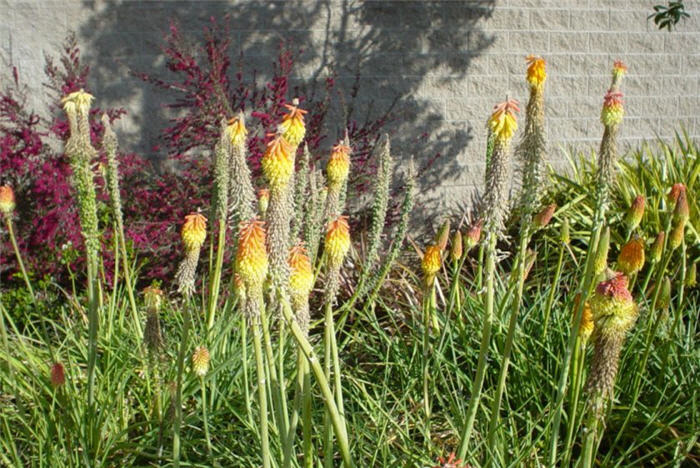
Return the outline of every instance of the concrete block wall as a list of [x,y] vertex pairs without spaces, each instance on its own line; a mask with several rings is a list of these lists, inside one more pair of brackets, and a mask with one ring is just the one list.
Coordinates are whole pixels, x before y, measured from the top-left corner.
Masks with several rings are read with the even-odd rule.
[[[359,72],[358,116],[367,108],[379,113],[396,100],[395,120],[390,129],[398,157],[415,156],[419,163],[440,152],[439,164],[424,175],[422,195],[428,206],[455,210],[467,203],[474,189],[481,186],[483,174],[484,123],[493,105],[508,95],[526,103],[525,56],[532,53],[544,56],[548,61],[547,108],[550,160],[557,167],[563,166],[563,149],[572,146],[581,150],[596,146],[602,132],[598,117],[613,60],[621,59],[630,67],[624,84],[626,115],[621,137],[624,145],[633,146],[658,136],[669,137],[683,125],[691,136],[700,137],[700,10],[696,1],[685,1],[691,16],[672,33],[658,31],[647,18],[655,2],[638,0],[476,0],[415,1],[303,0],[271,1],[134,1],[122,0],[42,1],[0,0],[0,63],[16,65],[36,104],[45,101],[43,54],[54,55],[68,30],[75,30],[92,70],[91,86],[101,104],[121,105],[130,112],[117,129],[126,147],[157,157],[149,151],[168,117],[162,105],[169,97],[128,75],[130,70],[164,73],[164,60],[158,49],[170,18],[176,19],[184,29],[198,35],[211,17],[230,16],[235,51],[244,53],[246,66],[269,74],[280,40],[291,38],[304,51],[298,63],[296,82],[303,85],[333,69],[346,95]],[[330,128],[331,136],[342,131]]]

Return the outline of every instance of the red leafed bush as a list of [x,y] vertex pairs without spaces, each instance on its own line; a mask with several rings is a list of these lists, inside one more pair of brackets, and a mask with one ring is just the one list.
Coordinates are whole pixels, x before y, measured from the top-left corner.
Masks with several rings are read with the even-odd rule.
[[[267,134],[274,131],[285,110],[284,106],[296,97],[308,112],[306,142],[316,158],[325,161],[326,152],[340,135],[328,139],[326,120],[330,106],[343,97],[332,77],[325,78],[318,94],[304,94],[300,88],[289,89],[296,54],[282,46],[270,80],[260,83],[254,70],[250,80],[245,80],[243,70],[232,72],[227,28],[213,22],[204,31],[202,50],[189,50],[177,26],[172,23],[165,37],[163,51],[173,80],[158,79],[143,73],[134,73],[140,78],[171,93],[175,98],[168,106],[180,112],[162,132],[160,142],[170,158],[176,161],[177,172],[155,173],[150,162],[133,153],[119,155],[126,235],[129,243],[143,265],[141,277],[145,283],[156,277],[169,283],[180,254],[178,228],[185,215],[199,208],[207,210],[212,190],[211,160],[200,155],[212,149],[218,137],[220,118],[244,111],[249,117],[249,163],[257,174]],[[68,126],[60,107],[60,96],[82,88],[88,90],[89,68],[82,63],[75,39],[71,37],[63,47],[58,65],[48,60],[46,70],[49,86],[54,92],[49,106],[51,118],[47,121],[28,108],[19,77],[14,69],[14,84],[0,93],[0,183],[11,185],[17,194],[18,205],[15,220],[20,248],[32,274],[41,277],[49,274],[61,283],[67,279],[66,264],[74,271],[82,271],[82,239],[70,181],[70,167],[60,145],[48,145],[50,139],[66,141]],[[364,191],[374,169],[368,161],[371,149],[389,118],[389,113],[377,119],[360,123],[350,120],[340,125],[346,127],[354,150],[352,190]],[[105,156],[101,153],[95,170],[101,227],[103,231],[103,256],[106,275],[109,279],[113,261],[111,214],[100,168]],[[105,111],[113,122],[125,113],[124,109],[91,110],[91,135],[94,146],[100,150],[103,129],[99,118]],[[4,248],[0,254],[0,273],[5,277],[16,271],[12,249]],[[354,98],[358,89],[354,87],[349,98]]]

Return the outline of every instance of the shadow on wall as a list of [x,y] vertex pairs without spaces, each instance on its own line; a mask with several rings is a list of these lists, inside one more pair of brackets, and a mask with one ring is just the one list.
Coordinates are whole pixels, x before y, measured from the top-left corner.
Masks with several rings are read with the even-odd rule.
[[[456,82],[468,73],[471,60],[490,46],[492,39],[480,29],[479,23],[491,15],[495,0],[461,2],[435,1],[294,0],[270,2],[127,1],[111,0],[100,2],[85,0],[82,5],[93,12],[77,33],[92,69],[90,83],[105,105],[125,106],[133,119],[123,129],[128,145],[143,151],[153,147],[161,130],[166,126],[169,114],[162,104],[173,101],[173,97],[130,75],[131,71],[167,76],[164,59],[159,49],[171,18],[190,35],[199,37],[211,18],[229,16],[234,46],[242,55],[245,72],[256,70],[263,76],[269,76],[281,41],[288,41],[303,50],[296,63],[297,85],[303,90],[314,86],[331,73],[337,76],[337,84],[345,96],[353,95],[353,87],[360,85],[351,102],[346,100],[344,109],[335,109],[328,121],[338,127],[328,129],[331,139],[341,135],[347,121],[380,115],[390,108],[395,118],[389,129],[397,154],[416,156],[419,167],[437,154],[447,156],[421,176],[423,188],[433,186],[455,177],[461,169],[454,156],[461,152],[472,138],[472,128],[449,128],[444,121],[444,98],[432,96],[432,91]],[[232,64],[238,63],[237,57],[232,57]]]

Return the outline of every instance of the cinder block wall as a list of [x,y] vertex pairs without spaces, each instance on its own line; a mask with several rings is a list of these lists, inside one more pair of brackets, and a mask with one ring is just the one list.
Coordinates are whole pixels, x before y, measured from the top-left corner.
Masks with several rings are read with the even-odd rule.
[[[700,10],[696,1],[686,0],[692,16],[671,33],[658,31],[647,18],[655,2],[636,0],[370,1],[348,0],[233,1],[28,1],[0,0],[0,60],[16,65],[35,102],[44,101],[43,54],[54,55],[68,30],[75,30],[93,71],[91,86],[100,104],[123,105],[130,112],[118,129],[126,147],[159,157],[150,150],[168,117],[162,106],[167,96],[129,76],[129,69],[164,74],[164,61],[158,49],[170,18],[176,19],[183,29],[198,35],[211,17],[230,15],[235,50],[244,53],[247,68],[269,73],[280,40],[291,38],[304,51],[299,60],[296,78],[301,85],[323,76],[332,67],[347,95],[358,72],[361,79],[355,114],[383,111],[396,100],[395,120],[391,128],[397,153],[404,157],[414,155],[420,163],[439,152],[442,156],[437,165],[423,177],[423,198],[431,207],[454,208],[467,201],[474,188],[480,186],[483,174],[484,122],[494,104],[508,96],[527,101],[524,57],[534,52],[548,60],[547,112],[552,164],[562,166],[562,148],[570,145],[581,148],[595,147],[602,131],[598,116],[613,60],[622,59],[630,68],[624,84],[626,115],[622,136],[625,145],[636,145],[655,136],[670,137],[682,124],[691,136],[700,137]],[[331,127],[333,137],[343,129]]]

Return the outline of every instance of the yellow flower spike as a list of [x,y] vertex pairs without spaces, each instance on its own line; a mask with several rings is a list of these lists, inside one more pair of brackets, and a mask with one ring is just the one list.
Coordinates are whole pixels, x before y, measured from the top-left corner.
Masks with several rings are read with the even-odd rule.
[[268,266],[268,260],[265,243],[266,243],[266,235],[263,222],[256,219],[243,223],[240,229],[235,263],[236,271],[247,290],[252,289],[261,288],[267,274]]
[[11,214],[14,210],[16,206],[15,197],[13,190],[10,186],[4,185],[6,186],[0,186],[0,210],[3,214],[7,215]]
[[207,220],[201,213],[192,213],[185,216],[185,221],[182,227],[181,235],[186,252],[200,249],[204,242],[206,235],[206,224]]
[[82,89],[71,93],[61,99],[61,103],[65,112],[68,113],[72,113],[79,112],[85,115],[87,115],[94,97]]
[[279,131],[292,146],[296,148],[302,141],[305,135],[306,128],[305,130],[304,116],[308,111],[300,109],[297,107],[299,103],[297,98],[292,101],[292,105],[285,104],[285,107],[290,111],[283,118],[283,120],[279,127]]
[[294,160],[292,152],[292,148],[287,140],[282,135],[278,133],[273,140],[269,142],[261,163],[264,174],[272,188],[281,188],[287,185],[294,170]]
[[622,121],[624,114],[624,110],[622,98],[623,98],[623,94],[618,91],[613,91],[611,90],[606,93],[601,114],[601,122],[607,127],[620,124]]
[[306,250],[300,242],[290,250],[288,261],[290,267],[289,288],[291,295],[298,301],[303,301],[307,299],[313,286],[314,278],[312,266]]
[[434,244],[427,247],[424,253],[421,265],[425,278],[428,279],[432,278],[436,275],[440,268],[442,262],[441,249],[439,245]]
[[518,102],[512,98],[494,106],[494,110],[488,121],[488,125],[491,131],[497,139],[503,144],[507,144],[512,138],[517,128],[517,124],[516,113],[519,112]]
[[546,61],[541,57],[533,55],[529,55],[526,59],[528,64],[527,73],[527,80],[531,87],[536,88],[541,88],[546,80]]
[[349,250],[351,241],[350,236],[349,227],[346,216],[339,216],[336,220],[329,222],[325,238],[325,250],[329,264],[333,267],[339,267],[342,263]]
[[[582,313],[582,318],[579,330],[579,335],[585,343],[590,337],[593,331],[594,327],[593,317],[591,307],[589,301],[585,301]],[[573,311],[576,311],[578,309],[581,297],[579,292],[575,297],[574,302],[574,306]]]
[[349,174],[350,164],[350,158],[351,148],[343,143],[339,143],[333,147],[328,164],[326,168],[328,183],[330,187],[338,188],[345,182]]
[[207,348],[203,346],[198,346],[195,350],[192,356],[191,361],[192,365],[192,369],[195,374],[200,377],[204,377],[208,371],[209,367],[210,359],[210,354]]
[[644,242],[637,236],[636,236],[628,242],[622,247],[617,260],[618,267],[620,271],[627,275],[635,274],[641,270],[645,261]]
[[225,132],[233,146],[241,146],[245,144],[246,138],[248,132],[246,128],[243,114],[239,112],[239,115],[228,120],[228,123],[225,129]]

